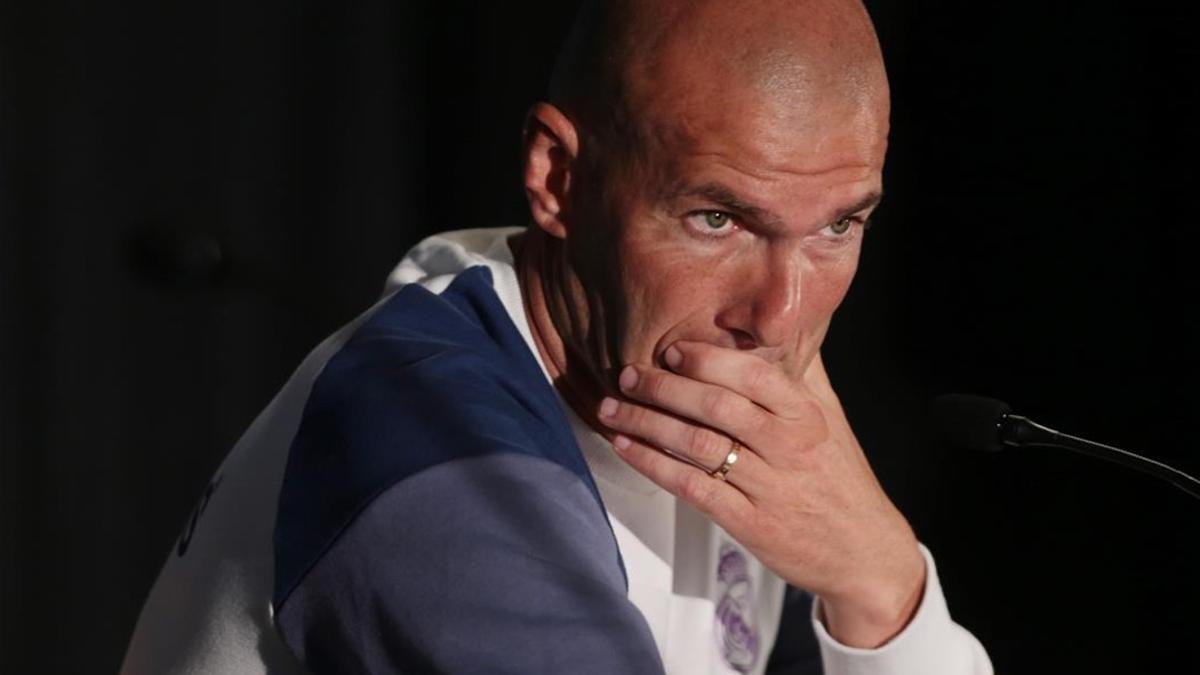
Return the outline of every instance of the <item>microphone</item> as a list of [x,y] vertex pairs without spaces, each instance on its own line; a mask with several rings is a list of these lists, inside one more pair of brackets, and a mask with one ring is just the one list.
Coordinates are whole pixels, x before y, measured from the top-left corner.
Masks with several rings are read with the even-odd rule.
[[963,394],[948,394],[935,398],[932,407],[934,422],[948,443],[963,448],[988,452],[998,452],[1007,447],[1054,447],[1066,449],[1122,465],[1169,482],[1194,497],[1200,498],[1200,480],[1163,463],[1125,450],[1056,431],[1013,413],[1006,403],[986,397]]

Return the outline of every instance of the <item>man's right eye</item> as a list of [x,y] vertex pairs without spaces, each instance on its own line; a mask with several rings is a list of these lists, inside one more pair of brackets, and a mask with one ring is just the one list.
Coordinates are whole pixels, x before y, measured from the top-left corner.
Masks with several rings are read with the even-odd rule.
[[705,210],[691,213],[686,218],[688,225],[700,235],[710,237],[722,237],[730,234],[737,229],[732,215],[726,212],[713,210]]
[[708,211],[704,213],[705,223],[710,229],[717,230],[721,229],[728,225],[730,220],[729,215],[723,212],[715,211]]

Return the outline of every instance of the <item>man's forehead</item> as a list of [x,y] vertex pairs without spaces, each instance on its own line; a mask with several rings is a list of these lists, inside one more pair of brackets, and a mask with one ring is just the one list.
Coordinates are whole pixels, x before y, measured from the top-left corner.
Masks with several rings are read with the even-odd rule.
[[817,114],[812,111],[797,115],[778,115],[769,104],[752,95],[740,96],[731,92],[727,100],[719,100],[704,110],[683,111],[649,116],[643,155],[649,168],[655,169],[663,183],[721,181],[732,185],[785,183],[802,186],[879,182],[887,147],[887,120],[871,113],[840,106],[830,108]]

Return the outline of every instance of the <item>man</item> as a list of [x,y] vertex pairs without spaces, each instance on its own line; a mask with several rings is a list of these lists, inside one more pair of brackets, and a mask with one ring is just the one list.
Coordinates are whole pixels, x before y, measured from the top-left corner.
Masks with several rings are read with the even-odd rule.
[[526,125],[525,184],[534,226],[521,230],[455,232],[422,242],[401,264],[383,301],[317,348],[220,467],[147,602],[126,659],[125,672],[355,672],[988,673],[992,670],[980,643],[949,618],[930,556],[880,488],[838,404],[818,355],[828,324],[855,271],[866,221],[879,201],[889,113],[887,83],[871,22],[857,0],[660,1],[587,3],[558,67],[549,102],[533,106]]

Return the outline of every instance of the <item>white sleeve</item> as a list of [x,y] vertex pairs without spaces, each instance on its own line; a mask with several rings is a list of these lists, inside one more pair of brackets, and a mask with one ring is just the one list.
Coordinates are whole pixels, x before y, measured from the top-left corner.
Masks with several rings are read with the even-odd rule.
[[981,643],[968,631],[952,620],[939,582],[935,565],[930,552],[922,544],[920,548],[926,562],[927,576],[921,604],[909,624],[891,640],[879,648],[867,649],[848,647],[832,638],[823,624],[819,598],[812,604],[812,624],[819,644],[825,675],[992,675],[993,671],[989,658]]

